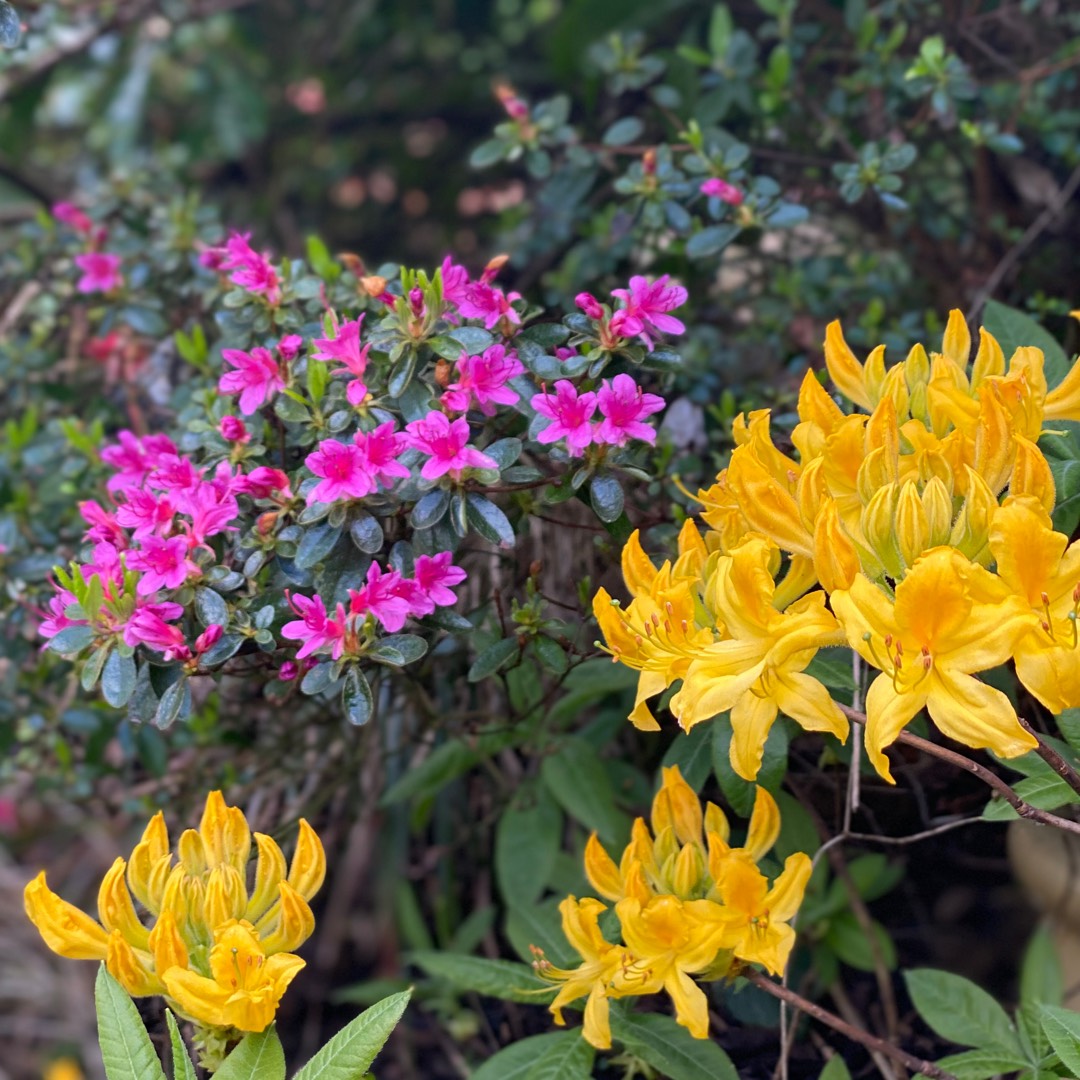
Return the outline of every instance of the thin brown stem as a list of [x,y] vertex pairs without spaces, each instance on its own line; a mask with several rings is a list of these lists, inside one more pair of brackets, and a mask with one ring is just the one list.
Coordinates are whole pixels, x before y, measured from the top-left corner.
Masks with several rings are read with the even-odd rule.
[[[990,770],[963,755],[947,749],[907,731],[903,731],[898,736],[897,741],[914,747],[970,773],[984,782],[1006,801],[1021,817],[1080,835],[1080,823],[1059,816],[1031,805],[1024,800],[1003,780]],[[866,715],[839,703],[839,708],[854,722],[866,725]]]
[[871,1034],[849,1023],[840,1017],[803,997],[796,992],[775,982],[759,971],[748,968],[740,973],[753,985],[832,1028],[873,1052],[889,1057],[915,1072],[936,1080],[958,1080],[955,1076],[930,1062],[910,1054],[887,1041]]
[[1035,730],[1029,722],[1020,716],[1019,721],[1022,727],[1035,738],[1038,744],[1035,749],[1037,754],[1065,781],[1072,790],[1080,794],[1080,773],[1050,745],[1044,741],[1039,732]]

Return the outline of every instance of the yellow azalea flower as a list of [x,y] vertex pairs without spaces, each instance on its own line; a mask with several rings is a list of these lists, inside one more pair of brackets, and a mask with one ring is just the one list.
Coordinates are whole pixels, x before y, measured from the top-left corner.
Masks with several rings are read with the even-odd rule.
[[63,1058],[50,1063],[43,1074],[43,1080],[84,1080],[84,1074],[77,1062],[69,1058]]
[[1080,705],[1080,653],[1077,622],[1080,609],[1080,541],[1069,545],[1067,536],[1053,531],[1049,517],[1040,503],[1032,499],[1016,499],[995,512],[989,544],[995,558],[997,575],[1031,612],[1027,632],[1020,637],[1013,652],[1018,678],[1054,714]]
[[702,973],[714,965],[724,948],[725,927],[719,905],[709,900],[683,901],[669,894],[652,898],[643,904],[637,897],[628,897],[615,905],[627,951],[621,968],[615,975],[614,986],[622,994],[641,995],[666,991],[675,1006],[677,1022],[688,1029],[695,1038],[706,1038],[708,1034],[708,1005],[706,995],[690,976]]
[[722,862],[722,871],[718,879],[718,889],[726,931],[724,943],[738,959],[748,963],[760,963],[773,975],[782,975],[795,940],[795,932],[789,924],[799,909],[812,869],[812,861],[803,853],[794,853],[787,858],[783,870],[770,889],[767,879],[749,857],[741,857],[739,852],[731,852]]
[[209,953],[209,977],[187,968],[171,967],[162,974],[168,997],[176,1003],[181,1013],[211,1027],[230,1028],[245,1032],[262,1032],[272,1021],[281,998],[291,981],[306,963],[297,956],[284,952],[267,956],[253,926],[245,921],[231,920],[215,928],[213,945]]
[[750,539],[728,556],[720,557],[706,587],[705,602],[726,630],[724,639],[698,647],[683,676],[683,686],[671,701],[671,708],[684,730],[729,709],[732,728],[731,760],[734,770],[748,780],[757,775],[767,735],[780,710],[809,730],[827,731],[846,739],[848,723],[822,683],[803,673],[820,647],[844,643],[840,627],[825,606],[825,594],[819,591],[806,595],[780,612],[773,605],[775,548],[765,540]]
[[[44,871],[25,887],[26,912],[52,950],[69,958],[103,960],[109,971],[132,996],[163,994],[175,1010],[201,1027],[260,1031],[270,1022],[282,993],[304,962],[291,954],[313,931],[315,921],[307,901],[320,889],[325,875],[325,854],[315,831],[302,819],[295,853],[289,867],[279,847],[269,836],[251,832],[241,810],[227,806],[220,791],[209,794],[199,829],[183,832],[173,855],[162,813],[153,816],[128,861],[118,857],[103,879],[98,896],[99,923],[48,889]],[[229,986],[227,956],[236,956],[234,996],[226,1004],[205,985]],[[253,842],[257,851],[252,890],[248,889],[248,868]],[[136,903],[149,915],[150,926],[136,908]]]
[[1006,695],[972,676],[1004,662],[1028,628],[1031,611],[993,575],[950,548],[942,546],[922,556],[896,588],[895,602],[861,573],[849,589],[832,593],[832,606],[847,635],[849,644],[882,673],[873,681],[866,698],[866,745],[869,759],[884,779],[893,780],[883,748],[894,742],[902,729],[924,706],[943,733],[973,748],[987,748],[1005,758],[1020,756],[1037,744],[1021,726]]
[[625,964],[625,948],[606,942],[599,928],[598,921],[600,914],[608,908],[599,901],[588,897],[580,901],[571,895],[560,903],[564,935],[585,962],[576,969],[559,969],[550,964],[537,949],[534,968],[543,979],[563,984],[549,1007],[557,1025],[564,1026],[563,1007],[586,995],[583,1036],[590,1044],[599,1049],[610,1049],[609,996],[623,996],[613,987],[616,974]]

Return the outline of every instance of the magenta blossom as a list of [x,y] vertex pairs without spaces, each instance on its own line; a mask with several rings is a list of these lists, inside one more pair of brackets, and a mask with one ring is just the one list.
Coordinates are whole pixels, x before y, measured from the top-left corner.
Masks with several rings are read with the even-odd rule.
[[410,474],[409,469],[398,462],[397,458],[409,446],[406,434],[396,432],[393,421],[386,421],[370,432],[357,432],[353,440],[361,454],[364,469],[372,479],[390,487],[395,478],[407,478]]
[[595,392],[587,391],[579,394],[570,380],[556,380],[554,394],[544,392],[533,396],[532,405],[536,412],[554,421],[537,434],[538,442],[548,444],[565,437],[571,456],[579,457],[592,442],[594,433],[591,419],[597,407],[597,396]]
[[614,290],[613,295],[622,298],[626,305],[627,332],[632,333],[629,328],[632,321],[640,320],[644,328],[637,332],[648,346],[652,348],[652,341],[649,333],[650,329],[658,333],[682,334],[686,326],[678,319],[666,313],[686,303],[688,291],[681,286],[668,284],[670,275],[664,275],[651,284],[642,275],[631,277],[629,289]]
[[219,426],[219,432],[225,440],[243,444],[249,442],[251,437],[243,420],[235,416],[228,415],[223,417]]
[[225,257],[218,262],[216,269],[231,272],[230,280],[239,287],[258,295],[263,295],[271,306],[277,306],[281,299],[280,283],[276,270],[266,256],[255,252],[248,242],[249,235],[233,232],[225,245]]
[[332,654],[335,660],[340,657],[343,649],[345,629],[344,607],[338,604],[337,619],[331,619],[328,615],[323,600],[318,595],[308,598],[298,594],[293,596],[286,590],[286,597],[291,608],[301,618],[283,625],[281,632],[283,638],[303,642],[297,653],[297,659],[303,659],[329,644],[333,646]]
[[458,304],[459,313],[466,318],[483,320],[486,329],[493,329],[504,317],[511,325],[520,325],[522,319],[510,304],[521,297],[521,293],[513,292],[506,294],[483,281],[470,285],[466,291],[466,295]]
[[285,682],[294,680],[299,675],[299,667],[294,661],[288,660],[281,664],[278,674],[278,679]]
[[557,360],[564,363],[579,356],[577,350],[571,347],[560,346],[555,348],[554,352]]
[[575,298],[575,303],[582,312],[591,319],[601,319],[604,314],[603,307],[593,295],[587,292],[581,292]]
[[89,294],[97,292],[108,293],[120,287],[123,282],[120,267],[122,260],[119,255],[97,252],[88,252],[75,256],[74,262],[83,273],[76,287],[80,293]]
[[55,585],[56,593],[48,602],[47,612],[40,612],[44,617],[38,629],[38,633],[47,640],[53,638],[63,630],[71,626],[85,626],[89,625],[86,620],[72,619],[65,613],[69,605],[77,603],[77,598],[70,592]]
[[294,334],[284,336],[279,342],[276,347],[279,357],[284,364],[291,363],[299,354],[303,347],[304,342],[302,336]]
[[93,542],[107,541],[122,549],[127,546],[127,536],[123,528],[116,518],[95,501],[87,500],[78,503],[79,511],[86,522],[91,526],[84,534],[84,539]]
[[288,476],[283,471],[266,466],[259,466],[246,475],[242,475],[236,479],[233,486],[234,492],[246,494],[256,499],[266,499],[272,497],[275,492],[279,492],[282,500],[289,501],[293,498]]
[[199,656],[206,652],[219,642],[223,635],[224,631],[223,626],[216,624],[211,624],[206,629],[196,640],[195,645],[195,653]]
[[740,205],[744,200],[744,194],[739,188],[722,179],[714,177],[702,182],[699,190],[704,194],[710,197],[714,197],[727,204],[734,206]]
[[367,364],[367,358],[370,346],[360,344],[360,335],[364,316],[360,315],[356,320],[345,322],[339,326],[335,337],[327,339],[317,339],[312,342],[315,349],[311,354],[311,359],[323,361],[337,361],[344,365],[344,371],[363,377]]
[[121,430],[118,435],[119,444],[106,447],[100,452],[102,460],[118,471],[107,483],[108,490],[113,491],[141,485],[148,474],[166,458],[177,454],[177,448],[166,435],[150,435],[140,439],[128,430]]
[[408,445],[431,456],[421,469],[421,476],[428,480],[435,480],[449,472],[454,479],[459,479],[462,470],[469,467],[495,469],[499,468],[496,461],[467,444],[470,434],[468,422],[463,418],[450,422],[446,415],[437,411],[431,411],[422,419],[409,423],[406,428]]
[[463,353],[457,364],[459,375],[457,382],[448,385],[441,401],[451,412],[466,412],[474,399],[485,416],[494,416],[496,404],[513,405],[519,400],[519,395],[506,384],[510,379],[523,373],[525,369],[512,349],[508,351],[503,345],[492,345],[481,355],[470,356]]
[[221,393],[240,394],[240,409],[246,415],[253,414],[286,386],[275,357],[264,347],[255,347],[249,353],[236,349],[226,349],[222,351],[223,359],[237,370],[223,373],[218,383]]
[[166,661],[177,659],[186,660],[192,656],[183,633],[178,626],[168,624],[159,609],[166,605],[148,605],[135,611],[127,623],[123,634],[125,643],[133,647],[143,645],[155,651],[162,652]]
[[655,444],[656,432],[651,426],[641,423],[643,419],[661,410],[666,402],[660,396],[644,392],[628,374],[619,374],[610,383],[606,379],[597,393],[597,404],[603,418],[595,433],[595,442],[619,446],[624,445],[628,439],[634,438]]
[[59,202],[52,206],[52,214],[55,220],[70,227],[79,233],[90,234],[94,228],[93,222],[85,212],[68,202]]
[[116,513],[116,521],[126,528],[134,530],[133,537],[140,542],[153,535],[164,536],[170,531],[175,513],[175,506],[167,494],[156,494],[146,490],[131,488],[125,492],[127,502],[118,507]]
[[194,545],[204,545],[208,538],[227,530],[236,531],[236,527],[230,524],[239,514],[239,507],[232,489],[232,483],[224,484],[219,481],[201,483],[190,497],[186,511],[192,519],[188,532]]
[[448,551],[431,556],[421,554],[415,559],[414,580],[419,594],[424,598],[422,604],[423,610],[419,610],[414,606],[414,614],[429,614],[437,607],[452,606],[456,601],[456,597],[450,588],[463,582],[467,576],[465,570],[452,564],[452,553]]
[[366,577],[366,584],[358,590],[349,590],[349,614],[353,616],[364,616],[370,613],[391,633],[396,633],[401,629],[412,611],[410,582],[406,582],[398,571],[392,570],[383,571],[374,561],[369,567]]
[[305,464],[314,475],[321,478],[322,482],[314,487],[307,496],[308,503],[332,503],[342,499],[362,498],[377,489],[375,481],[367,469],[365,455],[359,447],[352,443],[347,444],[334,440],[323,440],[317,450],[307,456]]
[[448,255],[444,258],[441,268],[442,287],[444,302],[457,307],[467,299],[468,290],[471,284],[468,272],[463,266],[453,263],[452,256]]
[[138,595],[144,596],[152,594],[163,588],[178,589],[192,576],[200,573],[199,567],[188,556],[188,540],[182,536],[165,539],[148,536],[140,550],[130,551],[127,556],[127,567],[142,573],[137,588]]

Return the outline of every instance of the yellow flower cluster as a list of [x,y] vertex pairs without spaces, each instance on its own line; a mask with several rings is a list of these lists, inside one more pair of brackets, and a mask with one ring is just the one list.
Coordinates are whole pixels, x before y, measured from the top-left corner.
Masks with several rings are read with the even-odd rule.
[[[226,805],[220,791],[209,794],[199,829],[186,831],[179,837],[175,863],[162,813],[154,815],[128,861],[118,858],[103,879],[98,896],[99,923],[49,890],[43,872],[25,887],[25,909],[50,949],[64,957],[104,961],[110,973],[133,996],[162,994],[176,1013],[203,1028],[257,1033],[270,1025],[284,991],[305,963],[292,952],[313,932],[314,918],[307,902],[320,889],[325,873],[325,855],[317,835],[302,818],[296,850],[287,872],[284,854],[269,836],[251,832],[242,811]],[[247,873],[253,838],[257,853],[253,889],[247,889]],[[136,912],[135,901],[151,916],[149,928]]]
[[1080,363],[1049,392],[1040,349],[1021,346],[1007,363],[1000,345],[984,328],[971,363],[971,337],[960,311],[951,312],[939,354],[916,345],[902,362],[886,369],[882,345],[860,364],[834,321],[824,344],[827,369],[837,389],[863,411],[846,415],[809,370],[800,389],[793,458],[773,444],[767,409],[736,419],[731,460],[710,489],[699,492],[705,535],[688,522],[680,537],[678,558],[656,569],[634,535],[623,552],[623,574],[634,600],[625,610],[601,589],[593,606],[614,659],[640,670],[638,700],[630,719],[641,728],[657,727],[645,700],[682,679],[669,707],[684,728],[731,709],[733,768],[748,780],[756,776],[765,739],[779,709],[806,728],[846,736],[846,722],[822,685],[804,673],[817,649],[846,642],[879,671],[866,700],[868,757],[882,776],[892,779],[883,750],[924,706],[943,733],[969,746],[1013,758],[1036,746],[1004,694],[973,676],[1014,658],[1019,679],[1052,713],[1080,705],[1080,548],[1051,527],[1055,490],[1051,470],[1037,443],[1047,421],[1080,420]]
[[699,1039],[708,1036],[708,1003],[697,981],[712,981],[726,976],[736,962],[763,964],[773,974],[782,974],[796,936],[789,923],[799,908],[812,867],[804,853],[789,855],[782,872],[772,886],[756,864],[773,848],[781,824],[776,803],[764,788],[758,788],[745,846],[731,848],[729,824],[720,808],[709,802],[704,809],[676,766],[664,770],[662,786],[652,805],[651,830],[641,817],[634,822],[631,840],[617,866],[593,833],[585,853],[585,873],[597,893],[614,903],[623,943],[608,942],[598,923],[607,906],[598,899],[569,897],[560,904],[564,934],[585,962],[571,970],[556,969],[537,952],[536,969],[542,977],[562,985],[550,1008],[558,1024],[563,1024],[562,1007],[586,995],[583,1036],[596,1048],[610,1048],[609,999],[666,992],[674,1002],[677,1020]]

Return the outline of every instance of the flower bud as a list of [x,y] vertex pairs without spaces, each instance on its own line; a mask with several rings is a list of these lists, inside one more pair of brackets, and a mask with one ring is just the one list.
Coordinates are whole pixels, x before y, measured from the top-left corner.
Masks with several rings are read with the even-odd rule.
[[720,178],[713,177],[706,180],[700,185],[700,191],[707,196],[716,198],[729,205],[736,206],[741,205],[744,200],[744,194],[739,188]]
[[243,420],[235,416],[229,415],[223,418],[219,426],[219,432],[226,441],[245,443],[249,441],[251,437]]
[[949,490],[939,477],[934,476],[925,484],[922,494],[922,503],[928,527],[928,547],[934,547],[948,543],[953,521],[953,505]]
[[409,291],[408,298],[410,310],[415,317],[419,318],[423,316],[425,310],[424,295],[423,289],[416,285]]
[[278,677],[281,681],[291,681],[295,679],[299,673],[299,667],[293,660],[283,662],[279,670]]
[[887,574],[894,579],[901,578],[903,569],[897,546],[894,528],[894,512],[896,501],[896,489],[894,485],[888,485],[879,489],[864,508],[861,517],[861,525],[863,533],[869,545],[884,567]]
[[988,543],[993,516],[998,507],[996,498],[981,476],[969,466],[964,466],[967,477],[967,492],[965,501],[951,531],[949,542],[968,558],[985,564],[990,558]]
[[683,899],[693,899],[698,892],[705,869],[705,860],[703,851],[699,843],[687,843],[681,850],[675,860],[671,875],[671,883],[675,894]]
[[590,318],[595,319],[599,319],[603,317],[603,308],[594,296],[587,292],[581,292],[575,298],[575,302],[579,309]]
[[1009,487],[1010,497],[1029,496],[1037,499],[1048,513],[1053,512],[1056,496],[1055,484],[1048,462],[1035,443],[1018,434],[1014,436],[1016,445],[1016,456]]
[[902,485],[897,502],[895,516],[895,531],[896,541],[901,557],[909,569],[928,546],[929,532],[929,523],[914,481],[907,481]]
[[196,640],[195,645],[195,654],[199,656],[211,649],[221,638],[223,634],[223,626],[212,623]]
[[657,154],[655,148],[650,148],[643,153],[642,160],[642,168],[644,175],[650,177],[655,176],[657,168]]

